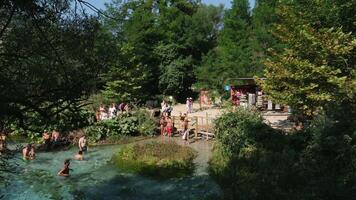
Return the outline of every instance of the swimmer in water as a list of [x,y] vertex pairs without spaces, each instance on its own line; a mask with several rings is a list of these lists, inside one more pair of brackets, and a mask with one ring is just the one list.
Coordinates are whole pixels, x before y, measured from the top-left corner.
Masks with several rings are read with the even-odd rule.
[[73,157],[77,160],[82,161],[84,160],[83,151],[81,150],[79,150],[78,154],[77,154]]
[[69,158],[68,160],[67,158],[64,162],[64,166],[63,167],[58,173],[59,176],[68,177],[70,176],[69,172],[71,169],[69,168],[70,162]]
[[31,158],[30,151],[31,153],[31,144],[28,144],[25,148],[24,147],[22,151],[23,157],[23,159],[26,160],[30,160]]

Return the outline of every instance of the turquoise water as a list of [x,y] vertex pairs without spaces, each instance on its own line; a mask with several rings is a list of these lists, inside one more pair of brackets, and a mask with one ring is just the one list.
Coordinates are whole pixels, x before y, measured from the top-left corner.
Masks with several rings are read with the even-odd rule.
[[63,199],[67,200],[76,199],[109,199],[130,199],[134,200],[157,199],[181,200],[184,199],[213,199],[222,193],[216,183],[212,181],[206,172],[206,163],[197,163],[197,169],[195,174],[191,177],[179,178],[174,178],[166,180],[157,180],[137,175],[125,173],[114,167],[110,162],[112,155],[120,148],[119,144],[114,146],[92,147],[85,156],[86,161],[78,161],[72,160],[70,166],[73,170],[69,178],[60,177],[56,174],[62,166],[65,159],[73,157],[77,150],[76,148],[65,151],[38,153],[35,161],[21,161],[20,154],[10,161],[18,164],[17,173],[7,175],[10,180],[8,186],[0,188],[0,198],[8,200],[32,200]]

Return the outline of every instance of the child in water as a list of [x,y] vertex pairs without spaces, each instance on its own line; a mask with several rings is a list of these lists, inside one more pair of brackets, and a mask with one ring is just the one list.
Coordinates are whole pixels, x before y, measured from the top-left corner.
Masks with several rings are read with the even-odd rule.
[[68,177],[70,176],[69,172],[71,169],[69,168],[70,162],[69,158],[68,160],[67,158],[64,162],[64,166],[63,167],[58,173],[59,176]]

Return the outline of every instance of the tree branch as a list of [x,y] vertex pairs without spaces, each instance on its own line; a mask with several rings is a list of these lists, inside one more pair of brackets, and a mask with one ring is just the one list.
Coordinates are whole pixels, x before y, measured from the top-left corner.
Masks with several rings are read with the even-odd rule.
[[12,18],[15,12],[15,7],[13,6],[9,17],[4,26],[1,30],[0,33],[0,38],[2,37],[5,32],[5,31],[11,22],[12,20]]

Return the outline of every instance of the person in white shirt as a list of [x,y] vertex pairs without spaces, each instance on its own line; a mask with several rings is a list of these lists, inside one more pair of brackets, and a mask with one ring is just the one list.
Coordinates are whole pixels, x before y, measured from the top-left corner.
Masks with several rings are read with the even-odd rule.
[[109,116],[109,119],[111,119],[115,117],[116,115],[116,107],[114,103],[113,103],[111,107],[109,109],[109,114],[108,112]]
[[108,119],[108,115],[104,107],[105,106],[100,106],[99,110],[100,114],[100,119],[103,120]]

